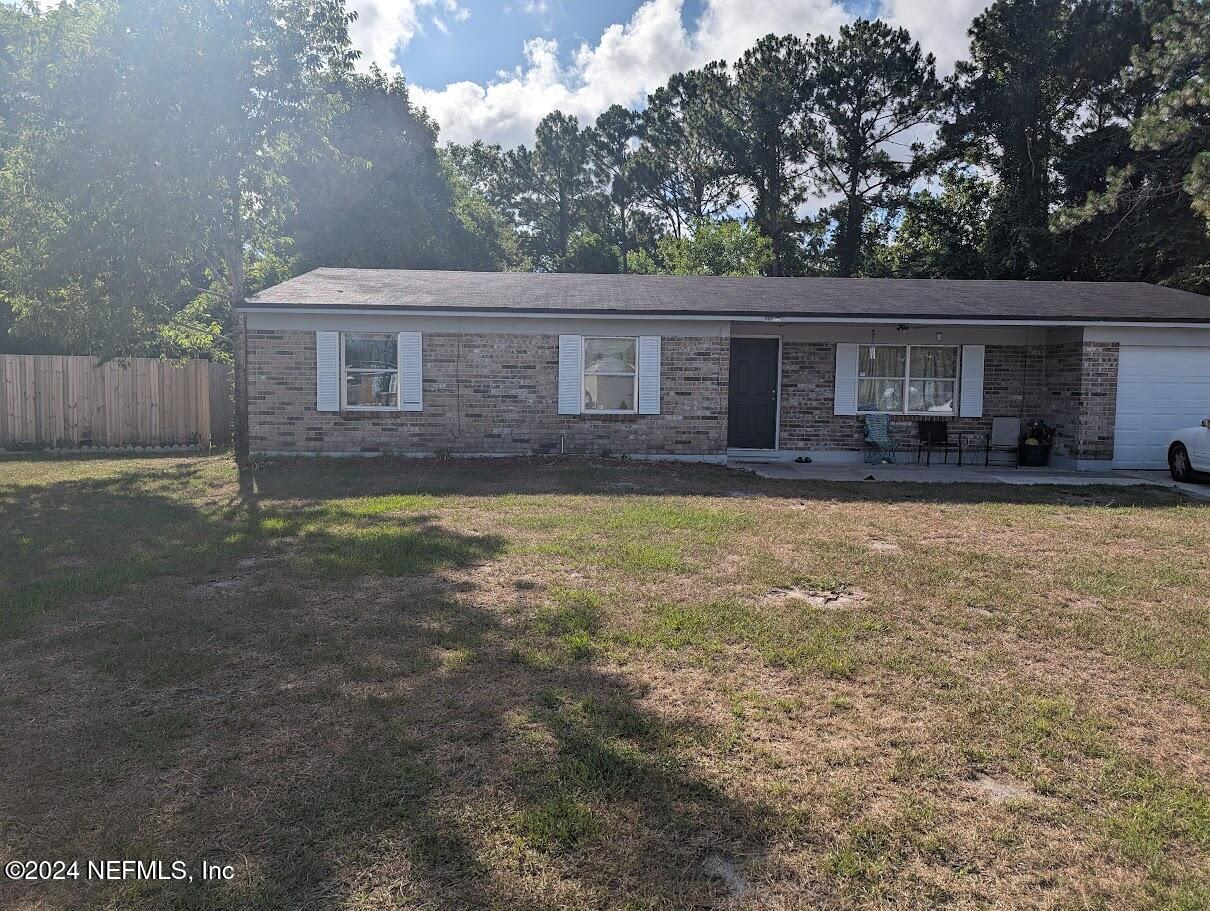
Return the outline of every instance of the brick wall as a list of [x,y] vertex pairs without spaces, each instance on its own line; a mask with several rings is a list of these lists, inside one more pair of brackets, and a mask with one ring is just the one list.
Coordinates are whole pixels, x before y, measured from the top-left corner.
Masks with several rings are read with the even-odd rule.
[[729,354],[728,339],[715,337],[664,337],[662,341],[662,398],[660,415],[572,416],[557,414],[558,336],[428,333],[423,336],[423,412],[316,412],[315,333],[306,331],[248,330],[249,439],[251,452],[545,453],[559,451],[561,438],[570,453],[717,455],[726,451],[726,382]]
[[1112,458],[1115,428],[1119,343],[1087,343],[1072,341],[1047,346],[1042,416],[1058,428],[1052,453],[1064,458],[1090,460]]
[[[726,449],[729,339],[714,337],[663,337],[661,416],[566,416],[557,414],[558,336],[425,333],[423,412],[360,412],[320,413],[316,411],[314,332],[249,329],[247,375],[250,451],[281,452],[545,453],[559,451],[561,442],[569,453],[719,455]],[[1117,344],[1066,342],[1042,346],[989,345],[986,349],[983,419],[949,418],[951,438],[965,432],[988,433],[994,416],[1042,417],[1058,427],[1054,455],[1076,459],[1112,458],[1118,353]],[[834,416],[835,344],[786,340],[783,344],[780,444],[781,449],[861,451],[863,435],[862,416]],[[894,421],[893,434],[906,444],[917,439],[916,417],[905,416]]]
[[[781,446],[785,449],[826,450],[861,450],[864,438],[864,417],[834,415],[835,343],[784,341],[783,346],[782,381]],[[960,433],[990,433],[992,418],[998,416],[1032,417],[1037,406],[1045,355],[1041,346],[987,346],[985,354],[984,397],[984,418],[948,418],[950,437],[955,438]],[[893,418],[892,432],[894,437],[905,443],[918,439],[917,416]]]
[[1116,343],[1086,343],[1082,347],[1081,406],[1078,458],[1107,460],[1112,459],[1116,420],[1116,402],[1120,345]]
[[1082,342],[1076,341],[1047,345],[1041,412],[1045,419],[1057,428],[1051,454],[1063,457],[1075,458],[1079,455],[1080,397],[1082,386]]

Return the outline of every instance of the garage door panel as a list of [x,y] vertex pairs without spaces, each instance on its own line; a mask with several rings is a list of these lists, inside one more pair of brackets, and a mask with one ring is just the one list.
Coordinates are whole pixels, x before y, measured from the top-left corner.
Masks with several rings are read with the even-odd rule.
[[1210,414],[1210,347],[1122,346],[1120,350],[1114,456],[1114,467],[1131,468],[1162,468],[1166,466],[1168,437],[1176,430],[1196,424]]

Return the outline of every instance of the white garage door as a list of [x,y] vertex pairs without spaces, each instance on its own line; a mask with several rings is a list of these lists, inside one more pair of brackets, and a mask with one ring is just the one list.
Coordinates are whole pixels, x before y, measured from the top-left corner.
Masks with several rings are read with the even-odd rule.
[[1210,415],[1210,347],[1134,346],[1122,345],[1120,354],[1113,467],[1128,468],[1165,468],[1167,464],[1166,443],[1171,432],[1184,427],[1195,426]]

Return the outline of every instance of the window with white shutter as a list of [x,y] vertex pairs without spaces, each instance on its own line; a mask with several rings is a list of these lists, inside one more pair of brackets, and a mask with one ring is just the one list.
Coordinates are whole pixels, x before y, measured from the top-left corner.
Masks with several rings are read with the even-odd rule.
[[[418,332],[395,333],[317,333],[339,338],[336,348],[338,362],[335,385],[337,406],[321,410],[335,410],[339,407],[355,411],[419,411],[422,407],[422,334]],[[325,378],[320,385],[330,382]]]

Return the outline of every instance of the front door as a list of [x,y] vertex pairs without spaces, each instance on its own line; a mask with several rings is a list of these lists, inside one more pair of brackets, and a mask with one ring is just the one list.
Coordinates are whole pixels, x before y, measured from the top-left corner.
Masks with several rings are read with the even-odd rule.
[[776,446],[779,340],[775,338],[752,338],[732,337],[730,344],[729,404],[729,431],[728,444],[730,448],[772,449]]

